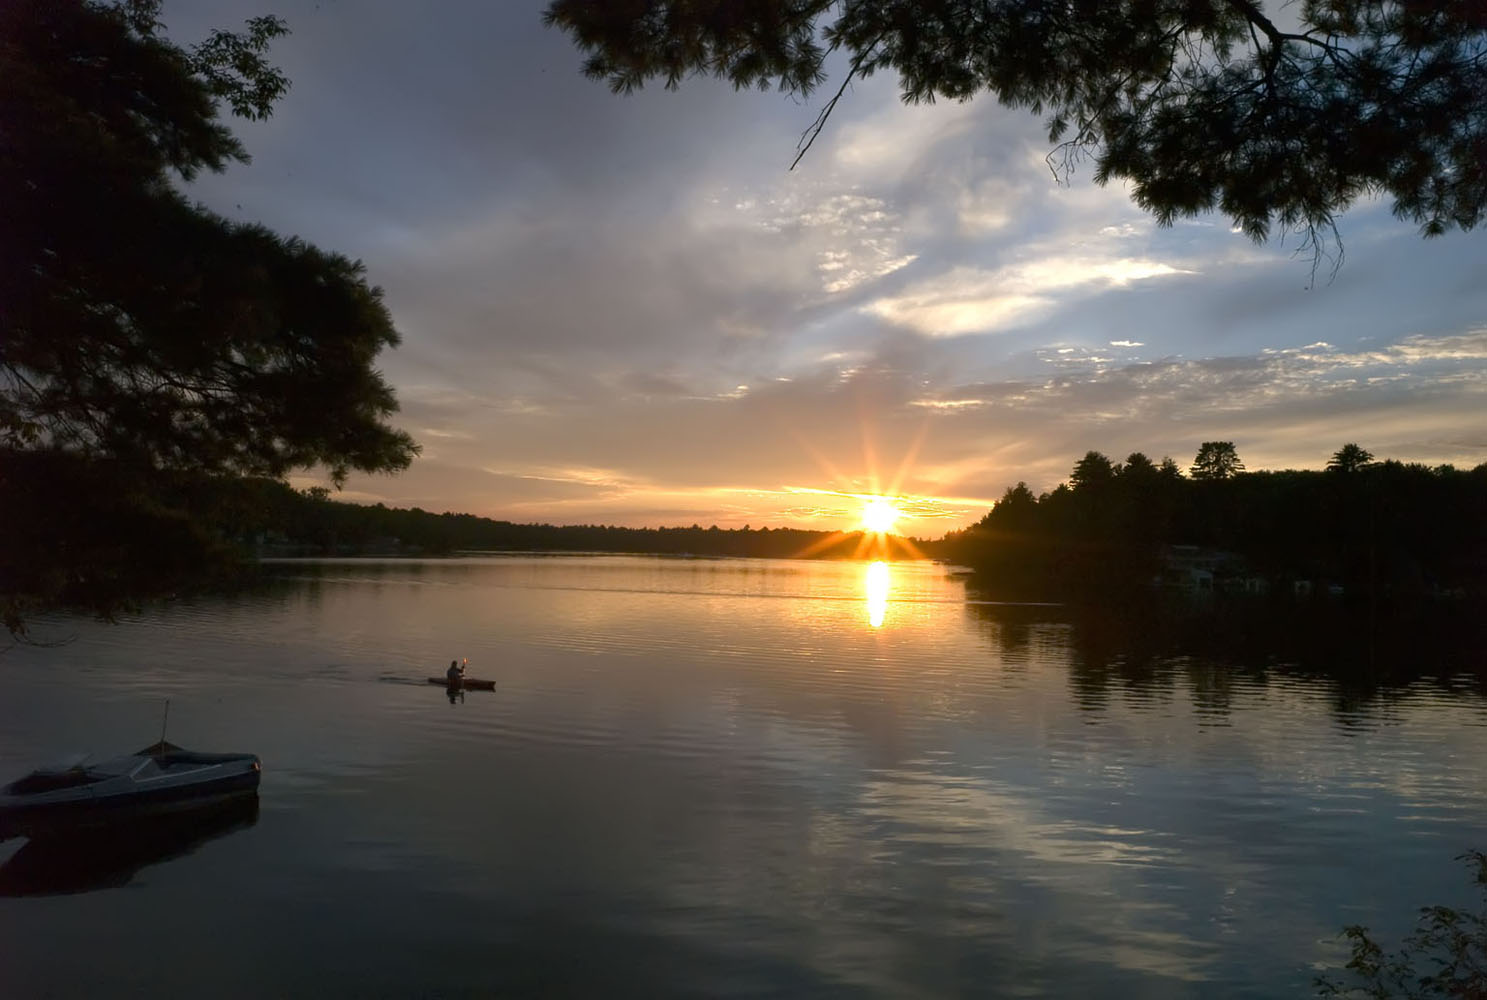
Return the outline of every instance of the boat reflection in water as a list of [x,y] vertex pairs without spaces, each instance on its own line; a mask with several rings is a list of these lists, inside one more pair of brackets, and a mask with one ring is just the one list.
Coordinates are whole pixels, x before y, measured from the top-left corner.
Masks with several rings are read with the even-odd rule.
[[78,832],[57,834],[30,840],[0,867],[0,897],[71,894],[126,886],[142,868],[191,854],[203,844],[256,824],[260,802],[255,791],[197,808]]

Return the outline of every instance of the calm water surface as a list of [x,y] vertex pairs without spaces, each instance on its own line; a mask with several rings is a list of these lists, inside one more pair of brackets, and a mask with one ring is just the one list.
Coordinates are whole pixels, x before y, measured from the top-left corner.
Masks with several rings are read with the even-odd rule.
[[[78,749],[108,756],[151,743],[170,698],[170,739],[193,749],[257,751],[265,763],[259,810],[209,823],[148,851],[118,845],[70,865],[26,859],[22,840],[0,844],[0,995],[396,996],[481,994],[1264,997],[1307,994],[1315,967],[1343,960],[1336,932],[1350,922],[1398,934],[1422,903],[1471,901],[1456,853],[1487,844],[1487,707],[1479,681],[1412,664],[1439,677],[1361,694],[1256,653],[1236,665],[1167,652],[1133,663],[1124,647],[1059,609],[978,604],[939,566],[571,557],[287,564],[281,585],[254,597],[170,607],[111,627],[81,620],[47,622],[38,635],[73,640],[56,648],[13,647],[0,656],[0,778]],[[451,704],[442,689],[418,683],[458,656],[499,689]]]

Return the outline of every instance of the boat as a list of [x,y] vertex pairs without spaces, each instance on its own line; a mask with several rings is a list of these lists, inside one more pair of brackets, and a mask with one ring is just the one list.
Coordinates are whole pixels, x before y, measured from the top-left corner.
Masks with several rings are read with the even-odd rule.
[[39,769],[0,788],[0,839],[18,836],[37,838],[76,833],[164,814],[194,809],[256,792],[262,775],[259,756],[243,753],[198,753],[162,741],[138,752],[94,763],[81,760]]
[[495,691],[496,681],[465,677],[453,682],[445,677],[429,677],[426,681],[430,684],[457,689],[469,690]]

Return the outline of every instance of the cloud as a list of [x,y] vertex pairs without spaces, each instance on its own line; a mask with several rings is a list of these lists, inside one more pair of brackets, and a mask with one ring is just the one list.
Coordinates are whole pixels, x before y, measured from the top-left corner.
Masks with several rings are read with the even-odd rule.
[[733,203],[735,212],[761,230],[809,248],[814,254],[822,290],[829,295],[850,290],[872,279],[882,277],[912,263],[916,255],[902,251],[901,219],[885,199],[861,193],[858,189],[842,191],[813,182],[760,192]]
[[[1381,456],[1472,465],[1487,458],[1481,432],[1487,304],[1479,236],[1423,241],[1371,202],[1340,219],[1350,255],[1335,279],[1316,282],[1285,245],[1254,246],[1211,216],[1162,229],[1132,204],[1125,188],[1092,185],[1083,166],[1057,183],[1037,118],[987,100],[904,107],[889,74],[854,84],[804,161],[787,171],[797,138],[819,107],[701,79],[620,99],[582,77],[572,44],[521,5],[474,5],[438,19],[405,4],[368,0],[351,19],[333,3],[297,10],[274,54],[295,84],[268,122],[236,125],[256,160],[195,184],[190,193],[233,217],[254,219],[364,260],[405,341],[378,360],[403,402],[398,419],[426,448],[406,475],[355,479],[356,496],[402,505],[562,522],[816,524],[826,517],[794,489],[861,494],[890,486],[936,500],[913,530],[972,521],[1012,482],[1049,489],[1087,449],[1188,457],[1205,438],[1235,439],[1248,465],[1320,466],[1343,441],[1356,440]],[[184,41],[261,12],[245,0],[171,1],[164,19]]]
[[856,86],[809,156],[819,153],[836,172],[861,180],[893,180],[920,166],[930,151],[946,142],[965,137],[975,126],[981,108],[975,104],[950,102],[910,106],[895,100],[894,85],[886,75]]
[[1089,294],[1155,278],[1194,272],[1162,262],[1136,258],[1099,259],[1090,257],[1069,259],[1049,256],[988,271],[970,267],[957,267],[946,274],[920,282],[899,295],[877,299],[865,307],[867,311],[930,336],[952,336],[977,333],[989,333],[1027,323],[1050,312],[1070,295]]
[[[1006,487],[1022,479],[1039,492],[1066,478],[1075,458],[1092,447],[1118,458],[1137,450],[1186,462],[1203,439],[1234,439],[1250,468],[1320,467],[1342,442],[1355,439],[1381,456],[1470,466],[1487,459],[1487,435],[1463,433],[1462,414],[1479,411],[1487,397],[1487,352],[1479,331],[1444,337],[1411,336],[1395,346],[1359,353],[1318,345],[1247,356],[1161,359],[1116,365],[1077,355],[1066,367],[1039,377],[969,381],[950,378],[929,386],[918,370],[868,361],[846,374],[830,365],[785,381],[760,380],[744,392],[637,397],[620,385],[528,415],[496,410],[486,424],[471,416],[471,440],[441,440],[436,462],[421,458],[404,478],[383,481],[400,490],[425,482],[459,483],[492,501],[475,512],[508,518],[567,522],[771,524],[841,527],[855,515],[841,504],[801,503],[799,497],[893,492],[931,499],[903,524],[908,531],[934,535],[977,518]],[[1442,362],[1454,366],[1444,379],[1431,373]]]

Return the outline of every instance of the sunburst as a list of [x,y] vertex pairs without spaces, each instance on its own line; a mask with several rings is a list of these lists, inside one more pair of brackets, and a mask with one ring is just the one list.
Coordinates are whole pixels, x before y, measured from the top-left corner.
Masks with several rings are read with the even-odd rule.
[[[927,558],[910,538],[895,533],[899,521],[922,517],[927,509],[934,509],[937,502],[933,498],[904,496],[899,491],[914,464],[929,427],[927,419],[921,423],[892,476],[882,478],[879,473],[878,451],[870,423],[865,420],[862,428],[863,458],[866,476],[849,475],[797,430],[795,436],[802,449],[814,459],[828,478],[846,488],[832,489],[808,489],[801,491],[827,495],[856,506],[858,523],[855,527],[836,530],[805,547],[797,556],[808,557],[830,549],[855,536],[855,548],[850,558],[864,560],[889,560],[906,556],[915,559]],[[870,492],[857,492],[853,487],[867,486]]]
[[862,527],[868,531],[880,534],[891,533],[896,521],[902,516],[902,512],[894,498],[879,496],[866,498],[861,517]]

